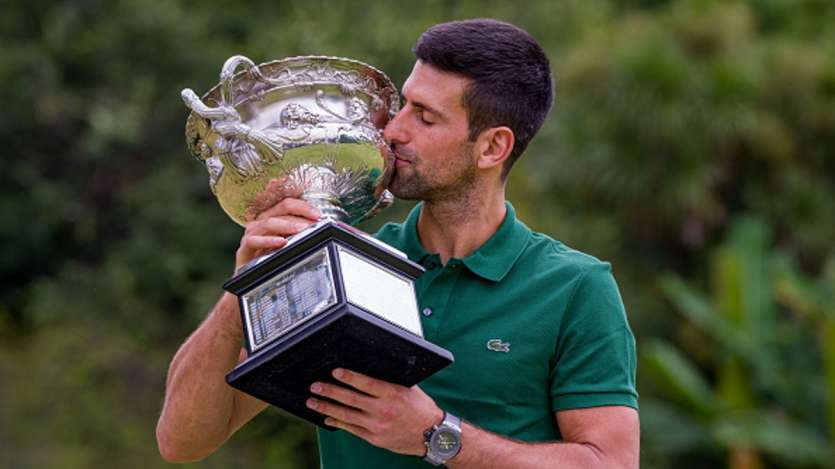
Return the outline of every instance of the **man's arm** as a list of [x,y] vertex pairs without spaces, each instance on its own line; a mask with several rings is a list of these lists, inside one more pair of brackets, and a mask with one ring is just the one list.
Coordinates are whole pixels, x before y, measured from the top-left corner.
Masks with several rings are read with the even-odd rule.
[[[621,405],[559,411],[555,415],[564,441],[532,444],[510,440],[463,422],[461,452],[445,464],[451,468],[536,468],[553,467],[562,469],[583,468],[637,468],[639,464],[639,423],[637,411]],[[327,397],[342,405],[315,398],[309,399],[308,406],[327,416],[326,424],[345,430],[379,447],[399,453],[421,457],[426,453],[423,432],[434,424],[440,423],[443,413],[429,396],[416,386],[408,388],[378,380],[347,370],[335,370],[334,377],[351,388],[316,382],[310,389],[314,394]]]
[[241,350],[242,332],[237,300],[233,295],[226,293],[220,299],[207,318],[180,348],[172,360],[166,383],[166,396],[156,432],[159,449],[162,456],[170,462],[185,462],[203,459],[225,442],[237,429],[265,408],[266,404],[227,385],[224,378],[226,373],[245,357],[245,350]]
[[[265,408],[266,404],[227,385],[225,375],[247,355],[241,347],[243,333],[237,299],[227,292],[220,299],[207,318],[179,349],[171,363],[166,383],[166,394],[156,433],[160,454],[170,462],[183,462],[203,459],[225,442],[235,431]],[[257,257],[286,244],[286,237],[304,229],[319,217],[318,211],[310,205],[298,199],[286,198],[248,223],[235,259],[236,270]]]
[[555,413],[563,438],[561,442],[531,444],[510,440],[463,422],[461,452],[445,464],[451,469],[466,468],[587,468],[606,468],[631,469],[639,467],[639,426],[638,413],[632,408],[621,406],[607,406],[562,411]]

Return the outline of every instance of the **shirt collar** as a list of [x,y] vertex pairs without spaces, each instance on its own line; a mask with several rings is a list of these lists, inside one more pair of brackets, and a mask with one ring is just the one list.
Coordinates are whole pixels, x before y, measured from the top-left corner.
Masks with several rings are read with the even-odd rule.
[[[477,275],[488,280],[496,282],[501,281],[510,270],[523,251],[531,235],[530,229],[517,219],[513,205],[506,201],[506,216],[496,232],[480,247],[461,261],[468,269]],[[419,263],[423,263],[427,257],[434,255],[425,250],[418,237],[417,224],[423,203],[419,203],[414,207],[405,220],[402,235],[402,248],[409,258]]]

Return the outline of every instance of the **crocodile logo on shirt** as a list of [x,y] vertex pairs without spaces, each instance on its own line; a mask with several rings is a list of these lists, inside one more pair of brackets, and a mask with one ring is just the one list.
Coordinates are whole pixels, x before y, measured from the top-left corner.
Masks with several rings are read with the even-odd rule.
[[488,350],[507,353],[510,351],[510,343],[504,342],[500,339],[489,339],[486,345]]

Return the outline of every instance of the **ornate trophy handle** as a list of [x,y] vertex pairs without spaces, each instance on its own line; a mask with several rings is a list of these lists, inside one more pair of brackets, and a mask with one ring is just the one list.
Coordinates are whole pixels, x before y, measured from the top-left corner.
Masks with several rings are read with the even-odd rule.
[[220,77],[221,81],[221,95],[222,105],[227,106],[234,106],[234,89],[233,84],[236,71],[243,65],[247,72],[253,79],[271,85],[279,85],[283,84],[287,81],[279,77],[275,78],[271,78],[263,74],[258,66],[252,60],[245,56],[241,55],[235,55],[226,60],[222,68]]
[[194,91],[190,88],[186,88],[181,91],[181,96],[186,106],[199,116],[212,121],[222,121],[239,120],[239,115],[233,108],[229,108],[225,106],[221,106],[212,108],[204,104]]
[[[264,162],[258,156],[257,148],[262,149],[265,155],[269,155],[275,160],[279,159],[283,152],[281,145],[274,142],[265,134],[243,123],[240,115],[234,107],[234,81],[235,73],[241,65],[245,66],[250,75],[260,81],[270,82],[250,59],[241,55],[235,55],[226,60],[222,68],[220,76],[221,82],[221,104],[216,107],[209,107],[202,101],[194,91],[188,88],[182,90],[181,95],[187,107],[199,116],[211,122],[212,128],[226,140],[218,143],[222,146],[226,146],[231,152],[231,163],[239,174],[246,177],[257,175],[262,171]],[[243,144],[236,144],[236,140]]]
[[221,102],[219,106],[213,108],[206,105],[192,89],[188,88],[182,90],[181,96],[187,107],[199,116],[211,121],[219,132],[225,136],[234,136],[243,137],[247,132],[245,128],[234,125],[242,123],[240,116],[234,108],[234,93],[233,82],[236,71],[241,65],[245,65],[250,74],[255,78],[262,81],[268,81],[263,75],[253,61],[243,55],[235,55],[226,60],[220,73],[221,87]]
[[226,60],[222,68],[220,76],[221,86],[221,105],[231,107],[234,105],[234,94],[233,81],[235,73],[240,66],[244,65],[252,77],[260,81],[267,81],[266,77],[261,73],[259,68],[252,60],[245,56],[241,55],[235,55]]

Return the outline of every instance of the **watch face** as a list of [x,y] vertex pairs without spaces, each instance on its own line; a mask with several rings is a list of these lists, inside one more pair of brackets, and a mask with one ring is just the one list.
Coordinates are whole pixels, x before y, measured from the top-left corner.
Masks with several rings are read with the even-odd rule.
[[449,431],[442,431],[437,432],[435,442],[439,452],[444,453],[449,453],[455,451],[459,443],[458,435]]

